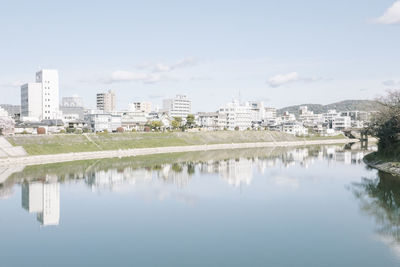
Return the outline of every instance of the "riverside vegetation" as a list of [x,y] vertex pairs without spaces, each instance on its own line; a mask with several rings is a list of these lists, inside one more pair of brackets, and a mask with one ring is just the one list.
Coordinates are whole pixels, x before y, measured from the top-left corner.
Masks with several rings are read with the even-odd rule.
[[379,98],[377,102],[378,111],[371,123],[370,128],[371,134],[378,138],[378,151],[370,154],[365,157],[365,160],[369,165],[390,173],[400,175],[400,90],[389,91],[386,96]]

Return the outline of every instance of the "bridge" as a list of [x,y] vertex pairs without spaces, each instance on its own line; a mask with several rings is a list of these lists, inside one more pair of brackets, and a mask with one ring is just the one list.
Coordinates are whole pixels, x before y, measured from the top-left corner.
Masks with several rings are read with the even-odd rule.
[[369,128],[345,128],[347,129],[343,130],[343,134],[347,137],[351,139],[358,139],[361,143],[361,147],[367,148],[368,146],[368,136],[370,133],[370,132]]

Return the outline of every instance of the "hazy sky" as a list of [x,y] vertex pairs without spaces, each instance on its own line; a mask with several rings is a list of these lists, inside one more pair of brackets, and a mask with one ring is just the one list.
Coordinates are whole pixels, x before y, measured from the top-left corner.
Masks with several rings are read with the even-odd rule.
[[309,103],[328,103],[346,99],[364,99],[373,98],[389,89],[400,88],[400,1],[386,0],[267,0],[253,1],[249,0],[177,1],[168,0],[158,1],[76,1],[2,1],[0,8],[0,81],[1,103],[20,103],[20,84],[34,81],[36,71],[42,68],[58,68],[60,77],[60,97],[76,94],[83,96],[86,106],[95,106],[95,93],[111,89],[116,91],[118,108],[126,108],[129,102],[137,100],[148,100],[160,105],[162,98],[171,97],[178,93],[186,93],[193,101],[193,111],[211,111],[240,95],[242,100],[262,100],[268,105],[278,107],[294,104]]

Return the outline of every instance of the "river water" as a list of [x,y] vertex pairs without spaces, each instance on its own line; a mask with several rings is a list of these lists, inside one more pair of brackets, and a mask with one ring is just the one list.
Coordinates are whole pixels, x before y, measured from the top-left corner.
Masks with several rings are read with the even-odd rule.
[[98,160],[16,168],[0,186],[0,266],[296,266],[400,266],[400,179],[366,167],[362,161],[365,151],[337,146],[313,146],[297,148],[272,148],[171,154],[118,159]]

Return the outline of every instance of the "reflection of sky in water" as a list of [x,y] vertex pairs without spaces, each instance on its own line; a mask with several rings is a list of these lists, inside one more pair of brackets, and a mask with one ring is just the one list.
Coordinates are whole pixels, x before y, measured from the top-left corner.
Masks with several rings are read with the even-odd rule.
[[[0,249],[5,266],[19,265],[40,266],[102,266],[135,265],[181,266],[186,265],[211,266],[396,266],[399,262],[399,239],[396,235],[399,217],[399,208],[379,197],[383,194],[395,196],[397,191],[386,190],[393,187],[393,183],[379,186],[375,171],[366,169],[362,161],[363,151],[345,151],[336,146],[319,148],[300,148],[275,151],[269,150],[254,153],[234,151],[226,155],[222,152],[198,155],[197,160],[188,160],[191,156],[187,154],[175,160],[170,161],[162,159],[154,163],[146,159],[143,164],[135,165],[129,162],[118,161],[109,164],[102,161],[82,166],[69,165],[65,168],[46,167],[46,171],[34,169],[15,174],[5,181],[0,188],[1,195],[0,206],[3,215],[0,220]],[[18,257],[20,251],[25,251],[26,257]],[[46,251],[46,261],[43,261],[43,251]],[[369,182],[361,177],[375,180]]]

